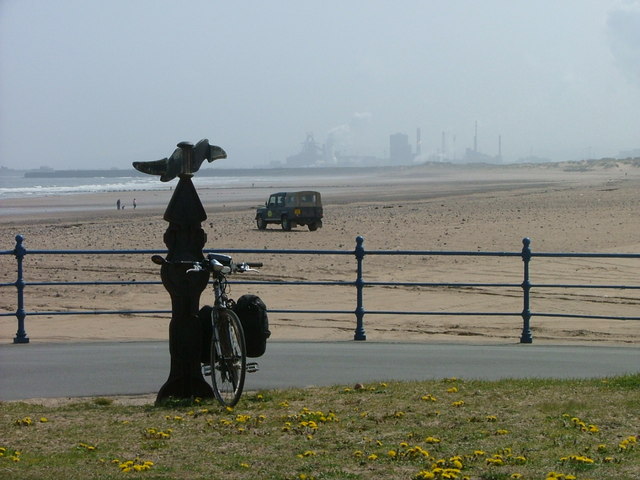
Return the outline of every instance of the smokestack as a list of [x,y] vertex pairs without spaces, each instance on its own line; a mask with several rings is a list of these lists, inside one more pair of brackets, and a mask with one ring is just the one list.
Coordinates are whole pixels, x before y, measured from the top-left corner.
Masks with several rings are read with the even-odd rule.
[[478,153],[477,152],[477,124],[478,122],[476,120],[475,125],[474,142],[474,152]]
[[420,128],[417,128],[416,135],[416,156],[420,156],[421,154],[421,132]]

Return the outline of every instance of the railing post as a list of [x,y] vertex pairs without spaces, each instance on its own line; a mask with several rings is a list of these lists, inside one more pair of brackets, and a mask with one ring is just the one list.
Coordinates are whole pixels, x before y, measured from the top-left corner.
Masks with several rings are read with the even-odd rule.
[[363,305],[363,291],[364,283],[362,271],[362,264],[365,253],[363,244],[365,238],[359,235],[356,239],[356,245],[355,254],[357,262],[357,277],[355,282],[357,295],[357,306],[355,311],[356,319],[356,327],[354,336],[354,340],[361,341],[367,340],[363,324],[363,320],[365,312]]
[[18,322],[18,329],[13,342],[15,344],[21,344],[30,343],[24,326],[26,314],[24,307],[24,290],[25,282],[23,276],[23,259],[26,254],[26,250],[23,244],[24,237],[21,235],[15,235],[16,245],[14,252],[17,262],[17,279],[15,283],[17,290],[17,308],[16,315]]
[[529,263],[531,258],[530,241],[529,237],[522,240],[523,245],[522,252],[522,258],[524,265],[524,279],[521,285],[523,290],[523,309],[522,313],[523,323],[523,329],[521,334],[520,343],[525,343],[530,344],[534,342],[530,328],[530,320],[531,316],[530,307],[530,294],[531,284],[529,278]]

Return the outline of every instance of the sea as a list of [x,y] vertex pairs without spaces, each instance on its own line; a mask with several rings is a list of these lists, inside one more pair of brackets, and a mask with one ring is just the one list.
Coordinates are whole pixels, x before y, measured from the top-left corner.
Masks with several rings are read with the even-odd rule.
[[[69,195],[87,193],[118,192],[166,190],[177,182],[162,182],[156,177],[142,177],[137,175],[118,177],[92,177],[26,178],[23,173],[0,175],[0,201],[4,199],[47,196],[56,195]],[[193,181],[196,187],[232,187],[236,185],[243,185],[252,183],[248,177],[235,177],[231,176],[215,177],[209,177],[194,177]],[[260,183],[270,181],[268,177],[260,177]]]

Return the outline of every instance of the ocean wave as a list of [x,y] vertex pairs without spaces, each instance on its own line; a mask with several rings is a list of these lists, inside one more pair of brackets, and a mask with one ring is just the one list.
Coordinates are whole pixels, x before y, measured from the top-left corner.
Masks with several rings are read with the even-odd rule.
[[[48,196],[53,195],[67,195],[89,193],[144,191],[153,191],[168,190],[174,187],[177,181],[165,183],[161,182],[156,178],[96,178],[74,178],[54,179],[11,177],[0,177],[0,199]],[[194,185],[204,187],[222,187],[250,181],[246,178],[232,177],[210,178],[212,177],[193,178]]]

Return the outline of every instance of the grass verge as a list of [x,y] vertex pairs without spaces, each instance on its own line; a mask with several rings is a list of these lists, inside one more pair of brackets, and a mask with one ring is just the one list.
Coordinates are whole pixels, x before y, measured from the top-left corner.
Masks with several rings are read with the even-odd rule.
[[0,403],[0,478],[40,479],[47,478],[82,479],[140,478],[151,479],[371,479],[543,479],[640,479],[640,374],[613,378],[586,380],[508,380],[489,382],[452,379],[420,382],[398,382],[246,393],[235,410],[223,409],[216,404],[200,402],[175,402],[164,407],[123,405],[109,398],[52,406],[15,402]]

